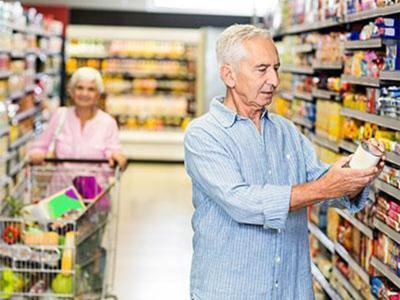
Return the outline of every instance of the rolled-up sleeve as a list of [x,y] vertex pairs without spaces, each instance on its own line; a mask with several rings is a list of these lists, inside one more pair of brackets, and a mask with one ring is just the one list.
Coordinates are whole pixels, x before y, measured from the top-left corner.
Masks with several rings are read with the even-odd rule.
[[[302,143],[303,151],[306,163],[307,175],[307,182],[316,180],[325,174],[329,169],[330,165],[322,162],[318,157],[314,148],[312,144],[306,137],[302,136]],[[321,205],[326,206],[335,207],[343,209],[347,209],[350,213],[354,213],[364,208],[365,205],[367,204],[370,187],[368,186],[362,190],[362,191],[358,196],[353,199],[348,199],[350,198],[346,196],[336,199],[332,199],[328,201],[324,201]]]
[[195,184],[213,201],[217,202],[236,222],[247,224],[260,225],[267,229],[284,229],[289,212],[292,186],[286,185],[269,185],[271,184],[259,185],[249,184],[244,180],[237,163],[228,150],[224,148],[220,142],[203,129],[199,127],[189,127],[186,133],[184,142],[185,150],[185,167],[194,184]]

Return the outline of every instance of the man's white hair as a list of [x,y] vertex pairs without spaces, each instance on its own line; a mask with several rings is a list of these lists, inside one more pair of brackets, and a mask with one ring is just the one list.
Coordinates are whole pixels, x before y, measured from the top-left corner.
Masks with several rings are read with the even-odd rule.
[[76,85],[78,81],[83,80],[90,80],[90,81],[94,80],[98,92],[101,94],[104,92],[104,86],[102,77],[99,71],[93,68],[89,67],[81,67],[74,72],[70,80],[69,84],[70,88],[75,88]]
[[220,35],[217,41],[216,48],[217,59],[219,66],[226,64],[236,64],[242,59],[246,56],[246,51],[243,44],[245,41],[255,37],[259,37],[272,38],[268,30],[261,28],[259,28],[253,25],[235,24],[225,29]]

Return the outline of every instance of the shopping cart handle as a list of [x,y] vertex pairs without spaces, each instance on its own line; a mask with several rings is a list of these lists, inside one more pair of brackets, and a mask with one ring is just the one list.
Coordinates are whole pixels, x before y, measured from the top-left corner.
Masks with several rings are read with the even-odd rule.
[[108,160],[104,159],[86,159],[68,158],[47,158],[46,157],[45,162],[52,163],[80,163],[99,164],[108,164],[109,162]]

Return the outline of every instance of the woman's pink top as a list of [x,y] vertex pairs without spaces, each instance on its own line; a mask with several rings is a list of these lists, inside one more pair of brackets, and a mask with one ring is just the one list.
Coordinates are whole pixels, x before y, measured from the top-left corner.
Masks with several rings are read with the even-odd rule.
[[[97,159],[108,159],[113,152],[120,152],[122,151],[118,135],[118,129],[116,121],[108,114],[99,109],[95,117],[85,123],[82,131],[80,121],[75,112],[75,108],[71,107],[67,109],[67,114],[61,130],[55,140],[56,158]],[[31,143],[29,147],[29,153],[36,151],[42,151],[47,154],[61,115],[61,111],[59,109],[52,117],[47,127],[37,140]]]

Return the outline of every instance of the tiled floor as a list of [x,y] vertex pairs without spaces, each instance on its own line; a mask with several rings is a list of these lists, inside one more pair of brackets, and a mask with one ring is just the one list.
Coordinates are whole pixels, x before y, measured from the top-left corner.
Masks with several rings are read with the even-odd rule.
[[183,165],[170,165],[132,164],[123,176],[121,187],[121,202],[116,269],[115,292],[119,299],[124,300],[183,300],[189,298],[189,275],[192,250],[191,245],[192,232],[191,225],[191,215],[193,210],[191,202],[191,183],[184,170]]

